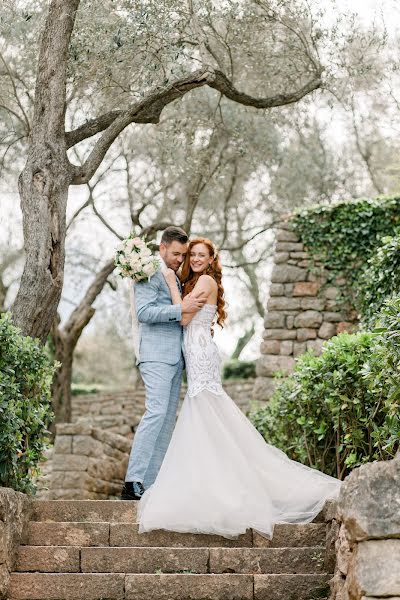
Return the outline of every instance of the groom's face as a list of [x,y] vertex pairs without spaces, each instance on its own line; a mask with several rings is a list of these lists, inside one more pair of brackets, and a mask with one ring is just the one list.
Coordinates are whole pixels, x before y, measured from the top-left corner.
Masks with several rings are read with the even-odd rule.
[[161,243],[160,246],[160,254],[165,263],[166,263],[167,267],[172,269],[176,272],[184,261],[187,251],[188,247],[187,243],[183,244],[177,241],[173,241],[168,245]]

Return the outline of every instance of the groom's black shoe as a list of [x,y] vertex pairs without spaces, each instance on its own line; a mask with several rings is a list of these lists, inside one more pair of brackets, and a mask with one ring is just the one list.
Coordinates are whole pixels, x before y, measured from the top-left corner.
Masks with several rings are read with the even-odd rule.
[[140,500],[145,490],[141,482],[125,482],[122,490],[120,500]]

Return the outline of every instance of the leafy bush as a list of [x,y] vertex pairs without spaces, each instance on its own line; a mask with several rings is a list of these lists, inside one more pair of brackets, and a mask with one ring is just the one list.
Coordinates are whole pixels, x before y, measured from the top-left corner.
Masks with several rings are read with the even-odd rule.
[[374,254],[369,258],[368,265],[362,274],[359,281],[359,288],[357,305],[361,315],[363,325],[370,326],[374,322],[386,299],[396,293],[400,292],[400,236],[395,237],[386,237],[381,240],[382,244]]
[[10,487],[19,491],[34,492],[33,478],[37,473],[37,466],[43,455],[47,440],[47,430],[52,414],[50,408],[50,388],[53,375],[57,366],[52,363],[37,340],[22,335],[19,329],[12,324],[10,315],[6,313],[0,317],[0,485]]
[[256,368],[255,361],[243,361],[235,359],[225,362],[223,369],[223,379],[243,379],[254,378],[256,375]]
[[321,356],[317,357],[311,352],[302,355],[297,361],[294,373],[280,384],[269,404],[251,414],[250,419],[268,442],[282,449],[293,459],[343,479],[351,469],[367,461],[392,458],[400,441],[399,401],[400,395],[400,352],[399,348],[400,322],[400,300],[387,303],[380,321],[380,328],[374,333],[364,332],[353,334],[344,333],[328,341]]

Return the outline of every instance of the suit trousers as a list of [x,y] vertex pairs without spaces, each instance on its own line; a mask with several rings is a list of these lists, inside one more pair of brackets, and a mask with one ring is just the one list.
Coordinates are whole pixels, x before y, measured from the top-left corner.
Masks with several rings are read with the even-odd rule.
[[180,395],[184,362],[182,357],[175,365],[157,362],[143,362],[138,365],[146,389],[146,409],[135,433],[125,480],[131,482],[135,481],[143,483],[145,490],[155,481],[169,444],[175,424]]

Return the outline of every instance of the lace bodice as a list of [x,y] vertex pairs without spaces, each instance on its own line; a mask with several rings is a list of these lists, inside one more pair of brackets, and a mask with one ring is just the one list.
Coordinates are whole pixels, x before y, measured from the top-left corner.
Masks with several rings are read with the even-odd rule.
[[196,396],[202,390],[206,389],[214,393],[219,394],[223,392],[221,383],[220,366],[221,361],[217,347],[211,335],[211,325],[216,312],[216,305],[210,304],[205,304],[201,310],[196,314],[192,320],[184,329],[183,349],[185,358],[188,383],[188,389],[187,394],[190,396]]

